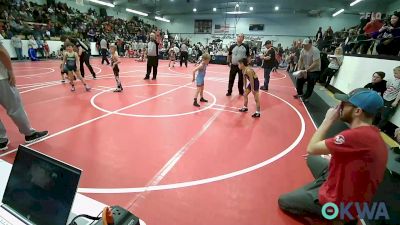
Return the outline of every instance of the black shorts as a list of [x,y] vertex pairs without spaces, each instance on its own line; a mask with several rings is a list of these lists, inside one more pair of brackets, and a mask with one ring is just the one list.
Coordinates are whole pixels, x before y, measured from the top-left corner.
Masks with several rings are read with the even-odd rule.
[[77,69],[76,65],[72,66],[66,65],[64,69],[64,72],[76,72],[77,70]]
[[[260,83],[257,77],[255,80],[254,78],[254,89],[253,91],[259,91]],[[250,83],[249,83],[246,89],[247,89],[251,91],[252,91],[251,85]]]
[[118,66],[117,64],[114,68],[113,66],[113,72],[115,76],[119,76],[119,71],[120,71]]

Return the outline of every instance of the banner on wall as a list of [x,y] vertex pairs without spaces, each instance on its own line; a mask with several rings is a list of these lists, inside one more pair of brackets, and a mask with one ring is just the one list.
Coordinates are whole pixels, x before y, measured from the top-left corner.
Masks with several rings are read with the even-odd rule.
[[263,31],[264,29],[264,24],[250,24],[249,27],[249,31]]
[[212,28],[212,20],[195,20],[194,31],[194,33],[199,34],[211,34]]
[[386,14],[382,14],[381,12],[368,12],[364,13],[359,14],[361,15],[361,19],[366,19],[371,18],[371,20],[377,20],[377,19],[379,20],[384,19],[385,15]]
[[225,24],[223,25],[219,24],[215,24],[214,29],[214,33],[228,33],[230,28],[229,24]]

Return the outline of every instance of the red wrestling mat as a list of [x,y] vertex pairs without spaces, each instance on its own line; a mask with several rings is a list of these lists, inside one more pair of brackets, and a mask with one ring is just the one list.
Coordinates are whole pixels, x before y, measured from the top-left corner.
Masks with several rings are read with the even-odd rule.
[[[210,65],[207,70],[205,85],[205,98],[210,101],[199,108],[192,106],[195,84],[191,83],[193,66],[168,68],[168,61],[160,61],[158,79],[154,81],[143,81],[147,64],[128,59],[121,59],[120,72],[124,93],[112,93],[116,85],[110,66],[100,65],[100,59],[96,58],[91,61],[99,79],[93,81],[86,67],[86,77],[93,90],[86,93],[80,81],[76,81],[76,92],[71,92],[69,84],[60,84],[59,61],[13,63],[18,86],[27,112],[33,127],[39,130],[48,129],[51,135],[45,140],[32,145],[33,148],[83,169],[79,192],[110,205],[120,205],[130,210],[151,225],[252,224],[263,225],[300,224],[278,210],[277,200],[279,195],[292,190],[312,180],[302,155],[311,136],[315,129],[302,103],[291,98],[295,91],[290,79],[283,70],[272,74],[268,93],[261,92],[261,118],[255,120],[250,116],[255,110],[254,97],[249,95],[249,113],[239,113],[237,109],[243,105],[243,97],[239,96],[236,83],[231,97],[226,97],[229,67],[220,65]],[[0,117],[6,126],[11,142],[9,151],[0,153],[2,159],[12,162],[15,149],[24,139],[1,107]],[[255,68],[259,78],[263,81],[263,70]]]

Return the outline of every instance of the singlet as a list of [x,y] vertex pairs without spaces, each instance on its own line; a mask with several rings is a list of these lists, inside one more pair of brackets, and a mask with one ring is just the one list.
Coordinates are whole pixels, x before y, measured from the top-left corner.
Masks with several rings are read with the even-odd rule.
[[175,57],[175,51],[172,47],[169,51],[169,56],[174,57]]
[[66,52],[66,65],[69,67],[75,67],[76,65],[76,57],[75,52],[71,52],[73,53]]
[[258,79],[258,77],[256,73],[255,73],[253,69],[249,68],[246,68],[243,72],[243,73],[248,80],[250,80],[250,76],[254,77],[252,78],[254,79]]
[[113,64],[117,62],[117,60],[115,60],[115,55],[117,55],[117,52],[115,52],[113,56],[112,54],[111,61],[111,65],[115,65]]
[[206,73],[207,65],[206,65],[202,63],[202,66],[199,68],[197,76],[204,77],[205,77]]

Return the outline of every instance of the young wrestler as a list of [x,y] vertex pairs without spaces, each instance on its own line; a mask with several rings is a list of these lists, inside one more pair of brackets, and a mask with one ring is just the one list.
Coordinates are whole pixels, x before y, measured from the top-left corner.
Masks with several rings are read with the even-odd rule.
[[64,54],[63,65],[65,65],[65,69],[64,69],[68,74],[68,78],[70,82],[71,86],[71,91],[75,91],[74,81],[75,75],[84,84],[86,91],[90,91],[91,88],[88,86],[82,77],[79,70],[78,69],[79,61],[79,57],[77,53],[73,51],[73,47],[72,43],[67,43],[66,46],[66,50],[67,50]]
[[[247,112],[248,110],[248,96],[252,91],[256,104],[256,112],[251,117],[256,118],[260,117],[260,110],[259,89],[259,81],[257,75],[253,69],[248,66],[248,63],[246,58],[239,60],[239,69],[241,69],[244,77],[244,85],[246,88],[244,96],[244,107],[243,107],[238,111],[243,112]],[[247,86],[247,81],[249,81],[249,83]]]
[[[206,53],[202,55],[202,61],[199,66],[197,66],[193,72],[193,82],[196,81],[197,90],[195,95],[193,105],[197,107],[201,107],[200,106],[197,101],[197,98],[200,93],[200,102],[208,102],[208,100],[204,99],[203,95],[204,89],[204,79],[206,74],[206,70],[208,65],[211,58],[211,56],[207,53]],[[196,74],[197,71],[197,77],[195,76]]]
[[113,91],[116,92],[122,92],[123,89],[122,86],[119,76],[119,69],[118,64],[122,63],[121,62],[119,59],[118,53],[116,52],[117,48],[115,45],[111,45],[110,47],[111,55],[111,67],[112,67],[115,78],[117,84],[117,88]]
[[172,44],[168,52],[170,61],[169,63],[169,67],[171,67],[171,61],[172,63],[172,67],[174,67],[175,62],[176,58],[176,54],[177,54],[175,50],[175,44]]

